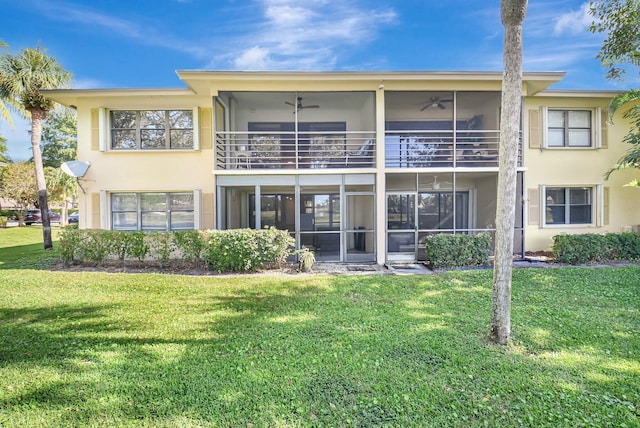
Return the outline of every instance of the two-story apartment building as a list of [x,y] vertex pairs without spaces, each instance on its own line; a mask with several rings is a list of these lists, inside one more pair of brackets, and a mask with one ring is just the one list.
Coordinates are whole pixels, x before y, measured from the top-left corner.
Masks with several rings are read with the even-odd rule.
[[[299,247],[306,246],[315,252],[317,260],[353,262],[415,261],[425,259],[422,242],[427,234],[494,232],[502,73],[489,72],[244,72],[178,71],[186,89],[135,89],[59,90],[48,93],[53,100],[78,109],[78,159],[92,164],[81,182],[84,192],[80,198],[80,227],[129,230],[223,229],[270,226],[290,231]],[[518,170],[518,192],[515,245],[517,253],[550,249],[551,237],[559,233],[619,232],[640,224],[640,192],[621,186],[630,179],[630,172],[615,173],[608,182],[602,177],[627,149],[621,141],[628,128],[622,118],[610,125],[605,114],[612,92],[547,90],[565,76],[556,72],[524,73],[521,147]]]

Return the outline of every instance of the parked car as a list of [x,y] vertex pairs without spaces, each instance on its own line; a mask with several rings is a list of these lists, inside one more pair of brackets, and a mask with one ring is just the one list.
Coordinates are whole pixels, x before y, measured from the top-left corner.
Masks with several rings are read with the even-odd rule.
[[[28,226],[35,223],[40,223],[42,222],[40,210],[27,210],[26,215],[25,213],[24,223]],[[49,214],[50,222],[60,222],[60,214],[59,214],[52,210],[49,210]]]
[[79,212],[77,211],[68,216],[68,223],[71,224],[78,224],[79,220]]

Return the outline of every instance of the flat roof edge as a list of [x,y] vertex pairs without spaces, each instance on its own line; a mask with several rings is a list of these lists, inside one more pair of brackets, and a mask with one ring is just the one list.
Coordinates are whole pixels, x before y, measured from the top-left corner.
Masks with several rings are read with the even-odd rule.
[[191,89],[187,88],[110,88],[88,89],[72,89],[59,89],[43,90],[42,92],[46,94],[57,95],[93,96],[98,95],[102,96],[121,95],[124,93],[133,95],[137,94],[144,95],[193,95],[194,93]]
[[[384,78],[419,78],[450,77],[454,78],[457,76],[485,78],[489,77],[502,79],[503,71],[254,71],[189,69],[175,70],[180,78],[207,78],[215,76],[221,76],[242,78],[246,77],[250,78],[267,76],[274,77],[290,78],[291,76],[315,78],[318,77],[344,77],[364,79],[368,77],[377,79]],[[561,79],[567,73],[563,71],[532,71],[528,72],[523,72],[523,78]]]

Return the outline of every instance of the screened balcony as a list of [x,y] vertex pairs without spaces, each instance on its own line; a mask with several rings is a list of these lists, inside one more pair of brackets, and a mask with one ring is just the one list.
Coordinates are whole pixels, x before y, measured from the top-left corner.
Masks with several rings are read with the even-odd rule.
[[421,91],[419,92],[386,92],[385,97],[385,167],[390,168],[436,168],[459,167],[497,167],[500,135],[499,126],[499,117],[501,96],[498,92]]
[[375,163],[375,94],[370,92],[230,92],[220,94],[216,99],[215,130],[216,168],[225,170],[242,169],[310,169],[333,168],[373,168]]

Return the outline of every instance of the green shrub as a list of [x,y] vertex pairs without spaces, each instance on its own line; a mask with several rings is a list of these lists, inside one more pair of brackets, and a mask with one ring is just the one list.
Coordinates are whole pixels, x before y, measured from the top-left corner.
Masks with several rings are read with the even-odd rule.
[[173,238],[175,246],[180,252],[184,261],[192,264],[199,268],[202,264],[203,253],[205,249],[205,240],[203,237],[201,232],[197,230],[187,230],[185,231],[177,231],[173,233]]
[[108,241],[109,249],[109,256],[115,256],[122,266],[124,266],[126,260],[134,258],[143,261],[149,250],[149,246],[145,241],[145,233],[138,231],[105,231],[104,239]]
[[279,266],[286,262],[287,257],[293,253],[295,249],[295,239],[285,231],[283,231],[273,228],[266,228],[256,232],[256,237],[258,248],[258,254],[260,254],[263,263],[272,262]]
[[254,271],[269,263],[282,264],[293,252],[294,239],[287,232],[274,229],[255,230],[249,229],[239,229],[220,231],[138,232],[65,228],[60,237],[60,252],[63,263],[68,266],[74,263],[83,263],[99,265],[110,259],[118,260],[122,266],[129,260],[136,259],[140,261],[150,258],[161,267],[166,267],[173,261],[177,260],[197,266],[206,265],[209,269],[221,272],[245,272]]
[[274,229],[255,230],[251,229],[233,229],[221,231],[209,231],[205,234],[207,249],[204,253],[205,263],[210,270],[215,270],[219,272],[248,272],[257,270],[268,262],[281,263],[285,261],[288,256],[292,254],[291,248],[294,243],[288,232]]
[[161,269],[168,266],[170,262],[172,252],[174,248],[171,232],[150,232],[146,234],[145,240],[150,248],[149,254],[158,264]]
[[76,228],[65,228],[60,235],[59,242],[58,240],[59,253],[63,263],[67,267],[74,263],[82,261],[79,254],[83,238],[83,231],[79,230]]
[[435,268],[466,266],[478,266],[487,265],[491,251],[491,235],[487,233],[482,233],[474,235],[462,234],[444,234],[428,235],[425,240],[425,249],[427,261]]
[[215,270],[219,272],[242,272],[255,271],[263,264],[256,237],[258,231],[250,229],[232,229],[234,230],[216,231],[211,231],[208,242],[208,247],[206,263],[210,270]]
[[0,216],[9,218],[10,219],[16,220],[18,216],[18,214],[17,210],[0,209]]
[[150,249],[148,244],[145,239],[145,233],[140,231],[135,231],[131,232],[127,232],[130,243],[127,248],[127,257],[134,258],[141,262],[143,261],[149,252]]
[[634,233],[626,232],[625,233],[589,234],[562,234],[554,236],[552,250],[554,258],[557,262],[571,264],[578,264],[619,260],[640,260],[640,236]]
[[130,241],[126,235],[126,232],[120,231],[112,231],[108,237],[110,248],[110,252],[116,256],[122,266],[123,266],[127,255],[129,251],[128,248],[130,244]]
[[83,230],[83,238],[79,247],[79,260],[82,262],[97,265],[102,265],[109,256],[114,254],[111,236],[112,236],[114,231],[98,230]]

